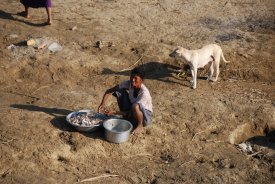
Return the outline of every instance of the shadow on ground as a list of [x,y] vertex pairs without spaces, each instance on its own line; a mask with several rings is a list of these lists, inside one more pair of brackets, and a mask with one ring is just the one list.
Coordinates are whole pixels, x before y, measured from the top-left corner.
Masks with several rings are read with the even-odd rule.
[[[182,78],[177,78],[178,71],[180,68],[176,66],[164,63],[162,63],[154,61],[150,61],[150,62],[137,66],[144,70],[146,74],[145,79],[156,80],[163,82],[170,83],[175,83],[183,86],[190,87],[189,80],[188,82],[187,77],[191,77],[191,72],[190,75],[188,74]],[[117,75],[130,76],[131,70],[131,69],[123,71],[114,71],[108,68],[103,68],[103,70],[101,74],[106,75]],[[200,77],[199,75],[198,79],[206,80],[208,78],[206,77]],[[183,80],[186,83],[182,83]]]
[[[173,74],[177,73],[174,71],[179,69],[180,68],[169,64],[167,64],[153,61],[137,66],[145,71],[146,75],[145,77],[146,79],[157,80],[164,82],[170,82],[179,83],[168,79],[174,77]],[[131,69],[123,71],[114,71],[110,69],[106,68],[104,68],[102,72],[102,74],[107,75],[119,75],[130,76]]]
[[268,133],[264,136],[256,136],[249,139],[247,141],[253,144],[255,144],[261,146],[270,148],[274,150],[275,150],[275,130],[272,131]]
[[20,19],[16,18],[16,16],[21,16],[20,13],[16,14],[12,14],[4,11],[2,10],[0,10],[0,19],[12,20],[15,21],[27,24],[28,25],[38,27],[46,26],[47,25],[44,21],[44,23],[34,23],[30,22]]
[[[21,109],[31,111],[43,112],[55,117],[49,122],[54,126],[62,131],[69,132],[78,132],[75,128],[66,121],[66,116],[73,111],[68,110],[66,109],[54,108],[42,107],[33,105],[17,104],[13,104],[10,106],[14,108]],[[96,139],[104,139],[103,134],[103,128],[102,128],[98,130],[99,131],[84,133],[86,132],[79,132],[87,137],[88,137]]]

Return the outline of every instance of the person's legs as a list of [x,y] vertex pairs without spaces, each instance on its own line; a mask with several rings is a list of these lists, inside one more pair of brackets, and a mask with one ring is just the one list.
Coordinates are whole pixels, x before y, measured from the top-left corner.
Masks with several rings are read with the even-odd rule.
[[23,13],[23,16],[27,18],[30,18],[29,11],[29,7],[25,5],[24,6],[25,10],[26,11],[20,13],[21,15],[22,17],[22,14],[21,13]]
[[51,25],[52,24],[52,20],[51,7],[46,7],[47,16],[48,16],[47,24]]
[[118,104],[120,111],[127,112],[127,117],[123,117],[128,120],[136,127],[134,131],[133,132],[134,134],[139,133],[142,131],[143,126],[146,126],[150,124],[151,123],[151,119],[152,113],[144,108],[142,105],[138,103],[131,105],[128,92],[124,89],[120,89],[113,93],[113,94],[117,99]]
[[28,18],[30,18],[29,13],[29,9],[30,5],[28,0],[20,0],[20,2],[24,7],[25,11],[24,11],[17,13],[18,15]]
[[134,104],[133,104],[128,118],[136,128],[135,129],[133,132],[134,134],[139,133],[142,131],[142,128],[151,124],[152,116],[152,112],[144,108],[142,104],[138,103]]
[[143,115],[143,126],[147,126],[151,124],[152,120],[152,112],[144,108],[142,104],[139,104],[140,109]]
[[133,104],[132,109],[131,109],[134,120],[137,122],[137,126],[133,132],[133,134],[136,134],[141,132],[143,127],[143,114],[140,108],[139,104]]
[[114,95],[117,99],[117,101],[120,111],[125,112],[126,112],[130,111],[131,107],[131,103],[130,101],[128,92],[124,89],[121,89],[117,90],[117,91],[113,93],[113,97]]

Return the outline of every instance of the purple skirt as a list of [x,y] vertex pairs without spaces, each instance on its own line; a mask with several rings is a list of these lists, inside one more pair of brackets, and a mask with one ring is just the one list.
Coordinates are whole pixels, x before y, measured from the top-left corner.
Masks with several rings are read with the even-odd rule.
[[52,7],[52,3],[51,0],[20,0],[20,1],[24,6],[33,8],[48,7]]

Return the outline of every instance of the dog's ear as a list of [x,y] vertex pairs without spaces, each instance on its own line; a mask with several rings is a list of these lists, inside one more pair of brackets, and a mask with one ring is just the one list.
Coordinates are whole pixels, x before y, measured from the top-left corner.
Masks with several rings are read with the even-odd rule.
[[182,47],[178,47],[176,51],[178,54],[182,53],[184,50],[184,48]]

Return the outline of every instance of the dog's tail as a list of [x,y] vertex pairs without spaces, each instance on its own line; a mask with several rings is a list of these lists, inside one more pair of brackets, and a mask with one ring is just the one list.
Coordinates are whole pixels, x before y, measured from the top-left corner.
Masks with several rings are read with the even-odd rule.
[[225,63],[230,63],[230,61],[227,61],[224,56],[222,51],[221,54],[222,58]]

